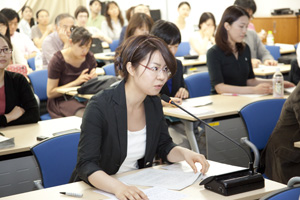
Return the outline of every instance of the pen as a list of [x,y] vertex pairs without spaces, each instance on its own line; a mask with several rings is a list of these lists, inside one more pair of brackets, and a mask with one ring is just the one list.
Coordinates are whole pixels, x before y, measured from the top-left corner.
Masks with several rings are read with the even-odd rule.
[[64,192],[60,192],[60,194],[67,195],[68,196],[77,197],[81,198],[83,195],[84,194],[78,193]]
[[238,96],[238,94],[234,93],[222,93],[222,95],[229,96]]

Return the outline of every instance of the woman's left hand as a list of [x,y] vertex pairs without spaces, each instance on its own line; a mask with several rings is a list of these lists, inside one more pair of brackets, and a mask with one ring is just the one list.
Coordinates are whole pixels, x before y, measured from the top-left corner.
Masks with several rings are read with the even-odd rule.
[[284,81],[284,88],[294,87],[295,85],[295,84],[288,81]]

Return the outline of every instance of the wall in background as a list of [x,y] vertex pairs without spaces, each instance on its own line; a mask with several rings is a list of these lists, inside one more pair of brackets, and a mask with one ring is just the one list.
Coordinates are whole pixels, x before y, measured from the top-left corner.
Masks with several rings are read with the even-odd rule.
[[[122,11],[124,18],[125,16],[125,11],[132,6],[140,4],[150,5],[150,9],[161,9],[161,13],[162,19],[173,21],[175,21],[178,15],[177,10],[178,5],[182,0],[126,0],[116,0],[120,7]],[[188,21],[193,24],[197,25],[201,14],[208,11],[213,13],[215,16],[217,24],[220,20],[224,10],[229,6],[233,4],[234,0],[187,0],[191,5],[192,9]],[[300,0],[256,0],[257,7],[257,11],[254,16],[259,17],[270,16],[272,10],[280,8],[290,8],[295,11],[298,11],[300,8]],[[0,9],[5,7],[9,7],[14,9],[18,11],[27,0],[0,0]],[[64,5],[68,1],[72,4],[72,0],[60,0]],[[86,0],[87,4],[91,0]],[[47,1],[45,0],[38,0],[41,1]]]

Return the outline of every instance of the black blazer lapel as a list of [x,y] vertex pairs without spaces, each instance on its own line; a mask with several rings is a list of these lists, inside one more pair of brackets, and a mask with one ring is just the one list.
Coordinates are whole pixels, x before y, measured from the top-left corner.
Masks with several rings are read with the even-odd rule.
[[124,82],[125,81],[121,81],[117,87],[114,91],[114,95],[113,99],[115,102],[114,110],[111,112],[115,112],[117,123],[118,136],[119,140],[119,144],[121,152],[120,151],[121,155],[120,164],[121,165],[126,157],[127,153],[127,111],[125,95]]

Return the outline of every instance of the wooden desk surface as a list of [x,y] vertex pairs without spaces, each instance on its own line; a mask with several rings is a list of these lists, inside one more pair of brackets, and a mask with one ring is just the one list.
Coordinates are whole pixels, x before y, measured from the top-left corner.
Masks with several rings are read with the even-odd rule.
[[48,120],[44,121],[39,121],[38,123],[22,125],[12,126],[7,127],[3,128],[0,128],[0,132],[2,132],[5,136],[10,138],[14,137],[15,142],[15,146],[11,148],[0,149],[0,156],[10,154],[28,151],[30,151],[30,147],[31,147],[39,142],[35,138],[40,135],[51,137],[53,133],[64,131],[76,128],[80,130],[81,121],[82,119],[78,117],[72,116],[73,117],[68,117]]
[[[257,101],[267,99],[273,99],[272,95],[269,95],[257,97],[256,97],[234,96],[218,95],[209,95],[211,96],[198,97],[200,102],[202,100],[206,101],[208,100],[212,101],[212,104],[201,107],[206,110],[210,110],[214,112],[202,115],[200,115],[196,116],[202,119],[207,119],[232,115],[238,114],[241,109],[248,104]],[[185,119],[191,121],[196,121],[196,119],[185,113],[180,114],[176,113],[174,113],[174,108],[170,107],[163,107],[164,114],[168,116],[176,117],[181,119]],[[287,96],[284,97],[287,98]]]
[[273,75],[278,67],[280,68],[281,73],[288,73],[290,71],[291,67],[290,63],[285,65],[272,66],[268,66],[256,68],[253,69],[255,75],[258,76],[264,76]]
[[[82,193],[83,195],[81,199],[86,200],[95,199],[104,199],[108,198],[101,194],[94,192],[95,188],[90,187],[90,186],[83,182],[77,182],[73,183],[50,188],[46,189],[9,196],[1,198],[4,200],[13,200],[17,199],[28,200],[40,200],[42,196],[44,200],[48,200],[71,199],[75,198],[59,194],[59,192],[65,191],[69,192],[73,192]],[[205,189],[203,186],[199,186],[200,180],[195,181],[195,183],[188,187],[180,191],[181,192],[187,195],[186,200],[197,199],[201,199],[205,200],[212,199],[223,199],[227,200],[231,199],[240,200],[257,199],[272,191],[286,187],[285,185],[266,179],[264,188],[226,197],[221,195],[217,194]],[[231,166],[211,161],[209,161],[211,166],[206,176],[218,175],[216,174],[226,173],[234,171],[241,169],[240,167]],[[125,174],[113,175],[116,177],[120,177],[138,171],[138,170],[130,172],[124,173]],[[159,168],[158,166],[154,168]]]

